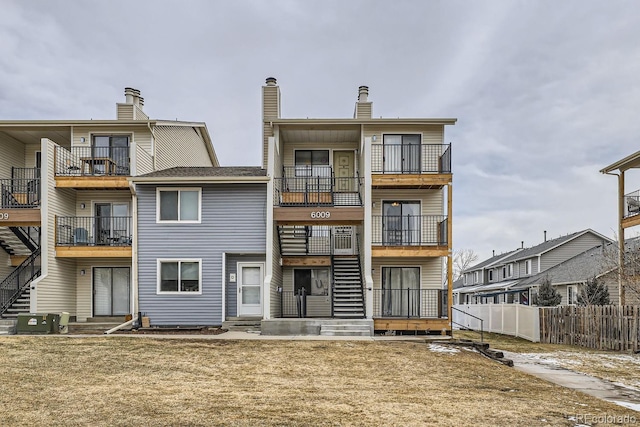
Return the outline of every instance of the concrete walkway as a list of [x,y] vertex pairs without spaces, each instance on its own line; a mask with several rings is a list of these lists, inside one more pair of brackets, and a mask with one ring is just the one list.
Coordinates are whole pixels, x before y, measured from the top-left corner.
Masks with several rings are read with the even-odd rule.
[[636,411],[640,411],[640,390],[621,386],[608,381],[580,373],[575,372],[552,364],[547,364],[528,358],[522,354],[503,351],[505,357],[514,361],[514,368],[524,372],[561,386],[580,391],[584,393],[619,405]]

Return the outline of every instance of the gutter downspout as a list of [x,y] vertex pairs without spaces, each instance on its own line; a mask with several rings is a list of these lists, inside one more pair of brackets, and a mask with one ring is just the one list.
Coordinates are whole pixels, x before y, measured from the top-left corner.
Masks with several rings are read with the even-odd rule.
[[129,326],[133,325],[138,320],[137,316],[135,317],[134,317],[130,320],[120,325],[114,327],[104,332],[105,335],[109,335],[116,331],[126,327]]
[[156,139],[154,130],[151,126],[151,122],[147,120],[147,126],[152,136],[151,141],[152,161],[153,168],[154,172],[156,169],[156,165],[155,144],[155,139]]

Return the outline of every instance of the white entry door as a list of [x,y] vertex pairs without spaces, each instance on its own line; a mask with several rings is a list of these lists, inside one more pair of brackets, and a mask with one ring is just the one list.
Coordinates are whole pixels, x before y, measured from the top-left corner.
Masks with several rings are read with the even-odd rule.
[[263,282],[264,272],[263,274],[264,263],[237,263],[237,286],[238,290],[237,307],[238,316],[262,316]]

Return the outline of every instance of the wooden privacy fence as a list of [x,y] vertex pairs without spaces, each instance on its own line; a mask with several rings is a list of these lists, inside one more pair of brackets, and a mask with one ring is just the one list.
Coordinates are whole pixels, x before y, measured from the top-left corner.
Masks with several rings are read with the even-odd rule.
[[588,306],[582,307],[570,306],[550,307],[540,308],[540,341],[546,343],[574,345],[603,350],[630,351],[636,352],[640,351],[640,306],[626,306],[608,305],[606,306]]

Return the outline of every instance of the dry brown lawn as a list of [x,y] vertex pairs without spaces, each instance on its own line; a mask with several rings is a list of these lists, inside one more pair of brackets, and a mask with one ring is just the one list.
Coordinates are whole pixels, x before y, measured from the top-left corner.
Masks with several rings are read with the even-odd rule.
[[0,339],[0,424],[10,426],[63,425],[67,426],[204,425],[256,426],[265,425],[343,426],[470,425],[503,426],[576,425],[570,418],[583,413],[639,416],[636,412],[542,381],[490,360],[472,351],[442,352],[423,342],[319,341],[245,341],[127,337],[72,338],[68,337],[8,337]]
[[[544,364],[558,366],[578,372],[593,376],[634,388],[640,388],[640,354],[631,354],[627,352],[600,351],[577,346],[535,343],[522,339],[499,334],[485,333],[484,340],[493,348],[524,354],[531,360],[537,360]],[[479,340],[479,333],[471,331],[455,331],[453,337]]]

